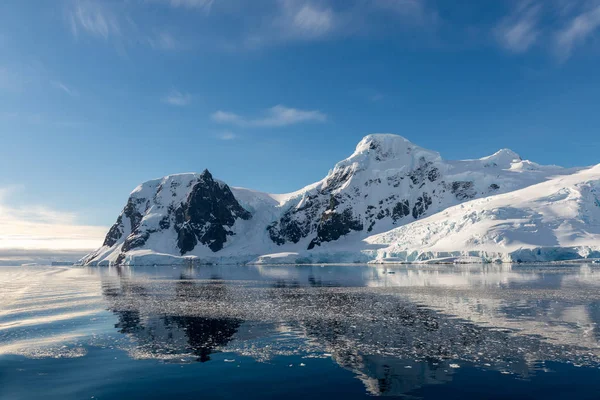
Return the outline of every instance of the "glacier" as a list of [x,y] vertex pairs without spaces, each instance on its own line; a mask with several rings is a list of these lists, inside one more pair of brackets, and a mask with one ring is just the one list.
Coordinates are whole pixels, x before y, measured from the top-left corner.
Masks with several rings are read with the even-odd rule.
[[439,153],[416,145],[398,134],[371,134],[363,138],[349,157],[341,161],[321,180],[292,193],[272,194],[230,186],[212,176],[211,172],[175,174],[143,183],[131,193],[123,210],[107,234],[102,246],[78,262],[85,265],[230,264],[367,263],[434,262],[528,262],[600,258],[600,166],[567,168],[528,161],[509,149],[503,149],[492,155],[476,159],[452,161],[444,160]]

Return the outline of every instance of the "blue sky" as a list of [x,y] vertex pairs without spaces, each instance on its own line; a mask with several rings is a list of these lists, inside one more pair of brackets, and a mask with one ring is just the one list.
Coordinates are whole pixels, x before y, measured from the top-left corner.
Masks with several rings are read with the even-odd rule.
[[536,162],[569,166],[599,163],[600,142],[597,138],[600,124],[600,0],[438,0],[257,0],[88,0],[25,1],[4,0],[0,8],[0,171],[0,223],[26,237],[33,223],[52,231],[58,222],[85,231],[86,240],[113,222],[130,192],[139,182],[173,173],[210,169],[215,176],[231,184],[273,192],[289,192],[322,178],[336,162],[350,154],[358,141],[369,132],[390,132],[400,134],[422,146],[439,151],[447,159],[476,158],[507,147]]

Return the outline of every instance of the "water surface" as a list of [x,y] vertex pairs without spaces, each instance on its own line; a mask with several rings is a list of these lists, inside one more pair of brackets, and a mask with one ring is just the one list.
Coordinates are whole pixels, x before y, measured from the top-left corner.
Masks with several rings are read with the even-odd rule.
[[0,267],[0,399],[43,399],[202,398],[363,398],[373,396],[397,396],[402,398],[489,399],[600,399],[600,269],[593,266],[485,266],[247,266],[80,268],[58,267]]

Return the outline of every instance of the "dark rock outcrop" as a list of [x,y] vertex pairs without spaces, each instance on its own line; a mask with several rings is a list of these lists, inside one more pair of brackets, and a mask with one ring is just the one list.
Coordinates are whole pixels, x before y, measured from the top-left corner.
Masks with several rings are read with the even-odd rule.
[[324,242],[334,241],[347,234],[351,231],[359,231],[363,229],[363,226],[360,220],[354,218],[352,211],[349,208],[340,213],[328,209],[323,215],[320,222],[317,227],[317,237],[311,241],[308,247],[309,250]]
[[178,235],[177,242],[182,255],[192,250],[199,243],[206,245],[214,252],[221,250],[228,237],[234,234],[230,229],[238,218],[245,220],[251,219],[251,214],[240,205],[227,185],[216,182],[208,170],[205,170],[194,185],[186,202],[182,203],[175,211],[175,229]]
[[[160,204],[160,197],[161,191],[166,190],[162,184],[158,186],[151,200],[133,195],[129,199],[121,214],[106,235],[103,246],[113,246],[121,240],[128,229],[130,233],[125,239],[121,248],[121,253],[116,261],[117,265],[124,260],[126,252],[144,246],[152,233],[167,230],[173,227],[177,234],[177,245],[182,256],[193,250],[198,243],[206,245],[214,252],[221,250],[228,237],[234,234],[230,229],[238,219],[248,220],[253,216],[240,205],[227,185],[215,181],[209,171],[205,170],[199,177],[190,184],[191,189],[187,198],[178,205],[171,205],[167,208]],[[141,211],[147,210],[151,203],[165,211],[156,228],[149,228],[142,223],[143,217]],[[178,183],[172,182],[170,188],[174,197]],[[130,222],[126,228],[126,221]],[[92,255],[89,261],[94,260]]]

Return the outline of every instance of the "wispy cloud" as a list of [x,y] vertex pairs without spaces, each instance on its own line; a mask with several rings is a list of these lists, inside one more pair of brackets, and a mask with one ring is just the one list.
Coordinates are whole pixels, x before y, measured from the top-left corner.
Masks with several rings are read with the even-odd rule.
[[540,29],[539,25],[542,7],[542,5],[532,1],[522,1],[516,8],[513,13],[502,20],[496,28],[495,33],[497,39],[502,46],[511,52],[520,53],[527,51],[530,47],[534,45],[540,36]]
[[285,33],[291,36],[302,38],[316,38],[324,36],[333,30],[336,22],[333,8],[320,6],[308,2],[304,3],[290,0],[281,1],[282,7],[282,11],[277,22],[283,29]]
[[71,30],[74,36],[77,38],[82,31],[93,36],[107,40],[111,36],[118,36],[121,32],[120,25],[116,16],[106,7],[100,2],[92,1],[80,0],[72,3],[72,8],[67,12]]
[[72,97],[78,97],[79,95],[77,91],[69,87],[63,83],[59,81],[50,81],[51,85],[55,88],[62,91],[68,95]]
[[600,2],[596,2],[593,6],[582,11],[569,20],[565,28],[559,31],[556,35],[555,43],[558,54],[562,60],[566,60],[572,53],[576,46],[583,43],[600,28]]
[[[397,32],[398,28],[403,30],[407,27],[419,30],[437,25],[440,19],[436,10],[431,8],[428,0],[380,0],[339,2],[330,0],[277,0],[269,3],[273,5],[272,11],[261,17],[265,22],[253,30],[246,32],[243,40],[244,48],[251,49],[262,48],[266,46],[296,42],[319,41],[342,37],[361,35],[374,31]],[[388,30],[381,27],[387,26]],[[382,18],[386,23],[382,24]]]
[[0,253],[9,249],[17,249],[29,251],[40,250],[52,251],[71,250],[78,250],[82,251],[97,248],[101,243],[108,228],[96,226],[88,226],[77,223],[77,214],[59,211],[41,205],[29,205],[11,206],[8,202],[9,198],[16,190],[23,190],[17,187],[5,187],[0,189],[0,227]]
[[151,48],[162,50],[176,50],[182,48],[180,41],[171,34],[167,32],[161,32],[154,36],[150,36],[147,40]]
[[199,9],[204,11],[209,12],[214,3],[214,0],[162,0],[174,7],[182,7],[190,9]]
[[507,16],[501,19],[494,29],[494,35],[498,43],[504,48],[514,53],[525,53],[533,48],[537,47],[547,50],[556,54],[560,61],[566,61],[573,53],[576,47],[581,47],[600,30],[600,0],[522,0],[514,3],[515,5]]
[[[182,48],[181,41],[177,38],[165,27],[157,28],[153,25],[145,24],[141,18],[143,5],[135,2],[111,2],[99,0],[67,0],[66,20],[73,36],[79,38],[85,35],[113,44],[119,52],[125,52],[126,48],[140,45],[147,46],[153,49],[164,51],[178,50]],[[186,4],[191,7],[195,2],[199,5],[201,1],[185,0],[174,0],[166,3],[174,6],[178,4],[182,6]]]
[[192,97],[189,93],[183,93],[177,90],[172,90],[168,95],[163,98],[163,101],[168,104],[181,107],[189,105],[191,103]]
[[225,141],[230,141],[238,138],[238,135],[230,131],[223,131],[221,132],[220,132],[215,136],[219,139]]
[[315,110],[302,110],[294,108],[290,108],[282,105],[277,105],[265,111],[265,116],[254,118],[248,118],[232,112],[224,111],[220,110],[212,114],[211,118],[217,123],[228,124],[243,127],[280,127],[309,122],[325,122],[327,118],[326,114]]

